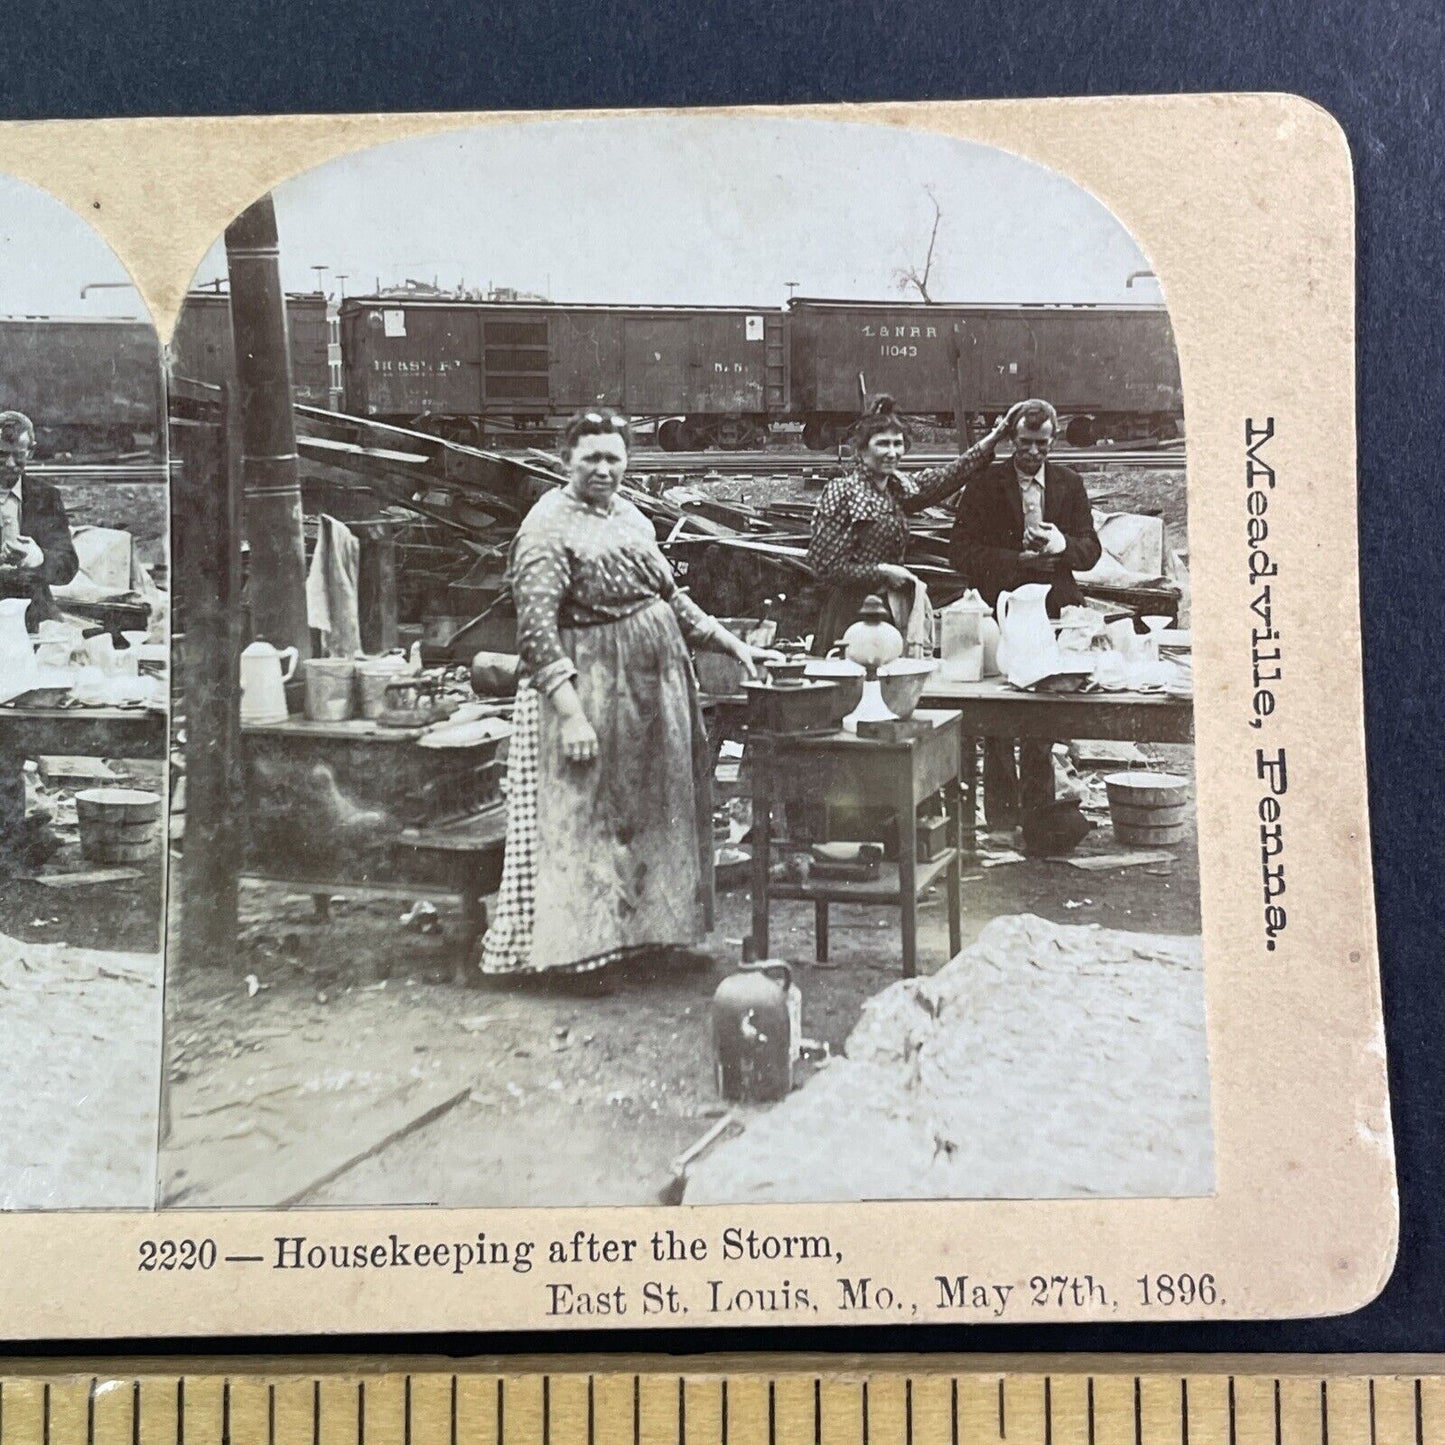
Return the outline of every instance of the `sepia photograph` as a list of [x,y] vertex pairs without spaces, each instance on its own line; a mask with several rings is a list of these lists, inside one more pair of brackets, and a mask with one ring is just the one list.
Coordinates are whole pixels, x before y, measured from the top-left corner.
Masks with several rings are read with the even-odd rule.
[[168,668],[168,516],[164,379],[159,339],[146,308],[110,247],[73,211],[42,191],[0,174],[0,997],[5,1042],[0,1064],[0,1210],[147,1208],[153,1205],[160,1083]]
[[[476,1207],[1204,1197],[1216,1191],[1196,817],[1187,408],[1168,300],[1147,254],[1111,210],[1069,176],[990,145],[881,125],[770,116],[639,116],[517,122],[394,141],[304,170],[237,214],[194,275],[166,355],[175,558],[163,1111],[156,1202],[164,1208],[427,1206]],[[53,486],[110,498],[124,468],[157,468],[165,440],[156,426],[84,475],[76,451],[52,451]],[[35,448],[80,445],[59,394],[25,396],[0,369],[0,405],[25,412]],[[74,885],[45,904],[95,945],[105,898],[157,876],[149,853],[127,883]],[[163,789],[115,744],[93,788]],[[46,750],[71,754],[38,723],[14,737],[47,792]],[[157,544],[134,536],[131,575],[159,596]],[[116,644],[148,657],[161,605]],[[43,376],[60,378],[94,354],[78,342]]]

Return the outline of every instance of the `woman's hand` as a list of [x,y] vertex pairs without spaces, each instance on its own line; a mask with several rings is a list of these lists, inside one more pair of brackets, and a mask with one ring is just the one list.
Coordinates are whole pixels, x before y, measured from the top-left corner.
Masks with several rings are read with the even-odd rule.
[[769,663],[780,662],[784,660],[784,654],[774,649],[748,645],[746,649],[748,656],[740,660],[751,677],[756,678],[758,674],[758,666]]
[[781,660],[781,654],[769,649],[753,646],[723,627],[716,636],[721,650],[738,661],[748,677],[756,679],[758,675],[758,663]]
[[573,681],[569,680],[557,687],[550,696],[550,703],[558,715],[561,747],[565,758],[570,761],[588,765],[598,757],[598,738],[583,709]]
[[909,587],[918,581],[915,575],[905,567],[897,564],[879,563],[876,569],[878,573],[890,587]]
[[1003,439],[1011,435],[1018,417],[1022,415],[1025,403],[1021,401],[1013,404],[1008,410],[995,424],[984,440],[991,446],[995,446]]
[[563,718],[560,729],[562,750],[568,761],[584,764],[594,762],[598,754],[598,741],[597,734],[588,720],[579,710],[576,714]]

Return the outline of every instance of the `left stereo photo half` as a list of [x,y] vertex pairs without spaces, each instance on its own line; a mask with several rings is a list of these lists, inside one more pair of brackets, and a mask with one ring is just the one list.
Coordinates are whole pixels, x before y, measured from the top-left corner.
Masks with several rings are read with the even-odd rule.
[[0,1005],[4,1042],[0,1057],[0,1210],[149,1209],[154,1203],[156,1147],[161,1115],[162,929],[167,849],[169,642],[168,442],[162,349],[152,318],[120,260],[84,219],[45,192],[0,173]]

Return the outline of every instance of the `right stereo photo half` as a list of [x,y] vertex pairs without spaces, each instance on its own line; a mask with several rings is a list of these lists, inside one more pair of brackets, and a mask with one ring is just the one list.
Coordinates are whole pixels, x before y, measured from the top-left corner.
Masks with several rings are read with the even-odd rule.
[[160,1204],[168,1208],[657,1205],[920,1199],[1092,1199],[1208,1196],[1216,1191],[1197,850],[1185,407],[1170,315],[1149,258],[1112,213],[1070,178],[991,146],[874,125],[756,117],[640,116],[515,122],[361,150],[290,180],[237,215],[196,274],[168,350],[175,660]]

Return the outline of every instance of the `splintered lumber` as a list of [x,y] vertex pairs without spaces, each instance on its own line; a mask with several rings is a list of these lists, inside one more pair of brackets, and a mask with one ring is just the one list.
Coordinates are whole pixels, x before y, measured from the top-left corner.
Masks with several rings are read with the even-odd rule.
[[[458,516],[450,518],[458,530],[474,536],[485,532],[489,542],[496,542],[508,522],[515,525],[543,492],[566,482],[559,467],[551,467],[380,422],[297,405],[298,445],[309,468],[327,467],[326,479],[336,482],[344,475],[383,486],[390,501],[440,522],[447,518],[442,509],[419,500],[418,493],[438,493],[480,510],[497,520],[484,526]],[[645,514],[664,538],[680,521],[702,536],[733,536],[738,529],[696,514],[626,484],[621,492]]]

